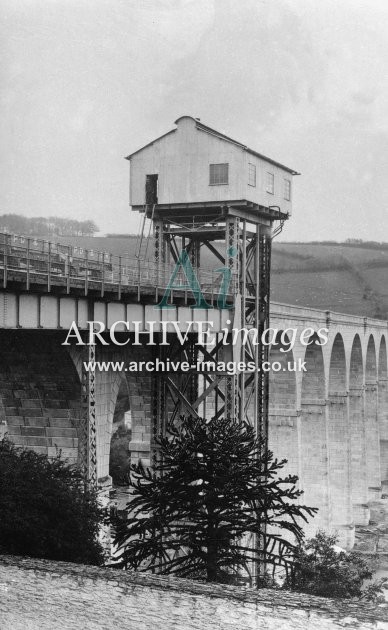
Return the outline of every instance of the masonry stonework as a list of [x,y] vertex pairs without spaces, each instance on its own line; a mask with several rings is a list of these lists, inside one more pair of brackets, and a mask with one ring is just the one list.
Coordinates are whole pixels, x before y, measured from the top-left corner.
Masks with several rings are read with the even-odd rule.
[[42,336],[38,331],[15,331],[11,334],[6,331],[0,331],[1,362],[0,375],[0,419],[4,424],[9,438],[18,446],[31,448],[37,452],[54,458],[59,451],[72,463],[76,463],[78,458],[79,426],[81,409],[80,386],[76,371],[68,354],[61,346],[61,336],[53,332]]
[[348,628],[352,630],[388,630],[387,608],[343,600],[333,600],[305,595],[264,589],[259,591],[221,585],[210,585],[181,579],[34,559],[0,556],[0,617],[2,630],[127,630],[295,630],[332,630]]

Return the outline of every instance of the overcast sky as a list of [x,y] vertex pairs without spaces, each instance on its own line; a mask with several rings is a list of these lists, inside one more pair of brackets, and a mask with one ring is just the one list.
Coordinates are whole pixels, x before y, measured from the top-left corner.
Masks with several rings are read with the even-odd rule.
[[128,164],[123,157],[174,126],[173,120],[186,113],[302,173],[294,182],[294,214],[282,236],[285,240],[344,239],[350,237],[388,241],[388,1],[381,0],[0,0],[1,18],[1,184],[0,213],[12,212],[35,216],[54,215],[94,219],[103,232],[136,232],[139,217],[128,208]]

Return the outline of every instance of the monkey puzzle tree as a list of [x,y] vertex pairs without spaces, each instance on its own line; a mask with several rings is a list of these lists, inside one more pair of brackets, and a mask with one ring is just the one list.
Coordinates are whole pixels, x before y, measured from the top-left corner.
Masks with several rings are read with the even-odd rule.
[[[287,570],[291,567],[295,545],[304,538],[300,523],[313,515],[316,509],[298,505],[297,500],[301,493],[295,487],[296,477],[277,477],[286,461],[277,461],[256,436],[253,428],[244,422],[215,418],[209,421],[200,418],[182,417],[178,425],[169,424],[165,435],[157,440],[159,448],[158,461],[151,471],[140,464],[131,466],[132,480],[132,497],[127,506],[128,519],[115,522],[115,542],[118,548],[117,561],[119,566],[140,570],[153,570],[163,574],[174,573],[180,576],[219,582],[231,582],[239,575],[248,574],[253,563],[280,565]],[[284,531],[292,535],[296,543],[284,538]],[[253,535],[261,544],[250,544],[249,539]]]

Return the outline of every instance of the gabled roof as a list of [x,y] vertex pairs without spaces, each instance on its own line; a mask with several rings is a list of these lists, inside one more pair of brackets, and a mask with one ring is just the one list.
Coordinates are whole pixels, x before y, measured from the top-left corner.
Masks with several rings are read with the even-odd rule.
[[135,155],[140,152],[144,149],[148,147],[153,145],[154,143],[167,136],[177,131],[175,130],[177,129],[173,129],[163,134],[152,141],[148,143],[134,152],[125,157],[125,159],[129,160]]
[[[199,130],[231,143],[237,146],[251,154],[285,170],[293,175],[299,175],[300,173],[252,149],[247,146],[212,128],[203,124],[199,119],[186,115],[178,118],[175,122],[176,126],[182,118],[190,118],[195,121],[196,127]],[[177,130],[173,129],[145,145],[125,158],[129,160],[143,149],[152,145],[159,140],[175,132]]]

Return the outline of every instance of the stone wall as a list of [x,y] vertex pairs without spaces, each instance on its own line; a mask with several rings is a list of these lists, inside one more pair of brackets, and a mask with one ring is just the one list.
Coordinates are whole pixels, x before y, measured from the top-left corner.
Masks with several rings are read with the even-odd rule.
[[106,569],[35,559],[0,556],[0,626],[2,630],[191,630],[293,630],[372,629],[388,630],[388,608],[269,590],[257,591],[232,587],[202,584],[187,580]]
[[36,331],[13,331],[12,336],[8,331],[0,330],[1,359],[0,380],[0,421],[9,437],[16,445],[31,448],[37,452],[54,458],[60,449],[63,457],[68,459],[69,463],[76,463],[78,458],[78,432],[81,410],[80,385],[76,370],[67,352],[61,345],[61,333],[48,333],[43,335]]

